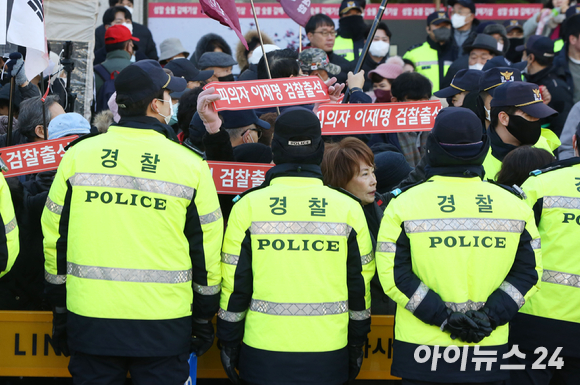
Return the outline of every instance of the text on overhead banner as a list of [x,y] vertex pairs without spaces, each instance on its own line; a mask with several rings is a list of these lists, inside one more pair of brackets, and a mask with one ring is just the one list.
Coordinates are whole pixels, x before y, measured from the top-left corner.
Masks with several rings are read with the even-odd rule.
[[319,106],[317,114],[320,121],[323,135],[335,135],[381,133],[409,132],[418,131],[428,131],[432,129],[437,115],[441,109],[441,103],[438,99],[433,101],[394,103],[350,104],[323,104]]
[[206,89],[214,87],[222,99],[214,102],[214,107],[216,111],[227,110],[242,110],[283,106],[310,104],[330,101],[327,87],[317,76],[310,76],[306,77],[299,77],[246,81],[224,82],[212,82],[203,88]]

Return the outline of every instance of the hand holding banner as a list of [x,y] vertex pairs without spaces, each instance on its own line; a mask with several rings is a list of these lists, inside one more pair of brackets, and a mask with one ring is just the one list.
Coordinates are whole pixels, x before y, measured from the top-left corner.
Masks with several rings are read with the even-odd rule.
[[324,104],[319,107],[317,113],[322,129],[322,135],[335,135],[402,132],[428,131],[433,128],[435,118],[441,109],[441,104],[439,100],[432,101],[393,103],[355,104]]
[[214,87],[221,97],[221,99],[213,103],[216,111],[227,110],[241,110],[281,106],[309,104],[330,101],[328,93],[328,88],[321,79],[315,76],[302,77],[282,78],[267,80],[262,80],[227,82],[213,82],[205,86],[204,89]]

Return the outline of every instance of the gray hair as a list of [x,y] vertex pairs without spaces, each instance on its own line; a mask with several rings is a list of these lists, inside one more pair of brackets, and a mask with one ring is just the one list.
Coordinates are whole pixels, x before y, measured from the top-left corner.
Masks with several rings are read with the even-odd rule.
[[[44,126],[41,96],[31,98],[27,99],[20,103],[20,107],[18,123],[20,132],[30,140],[36,138],[35,129],[38,125]],[[51,95],[46,98],[45,104],[46,112],[46,119],[47,125],[52,119],[50,107],[54,104],[59,102],[59,97],[56,95]]]
[[234,140],[241,137],[245,131],[246,131],[253,128],[255,129],[258,127],[253,123],[249,125],[244,127],[236,128],[227,128],[226,131],[229,135],[231,140]]

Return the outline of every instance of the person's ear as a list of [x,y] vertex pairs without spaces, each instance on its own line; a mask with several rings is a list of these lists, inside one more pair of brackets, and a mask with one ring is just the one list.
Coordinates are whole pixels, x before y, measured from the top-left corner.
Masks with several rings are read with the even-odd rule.
[[535,60],[535,54],[531,53],[529,54],[528,54],[526,59],[530,59],[528,61],[530,64],[534,62]]
[[44,139],[44,129],[43,125],[37,125],[34,130],[37,137]]
[[391,96],[391,102],[398,102],[397,98],[395,96]]
[[502,111],[498,114],[498,120],[503,126],[507,127],[509,123],[509,116],[506,112]]
[[431,31],[429,26],[426,26],[426,31],[428,35]]

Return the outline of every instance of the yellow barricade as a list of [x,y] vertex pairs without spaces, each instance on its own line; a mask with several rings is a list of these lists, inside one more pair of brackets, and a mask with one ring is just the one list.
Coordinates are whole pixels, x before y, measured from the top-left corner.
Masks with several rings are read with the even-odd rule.
[[[45,312],[0,311],[0,376],[45,377],[71,377],[67,368],[69,359],[62,356],[56,356],[51,345],[52,313]],[[389,374],[392,361],[392,351],[394,316],[373,316],[371,329],[365,349],[365,359],[358,379],[397,379]],[[221,365],[218,348],[215,344],[208,352],[198,359],[198,378],[227,378]]]

